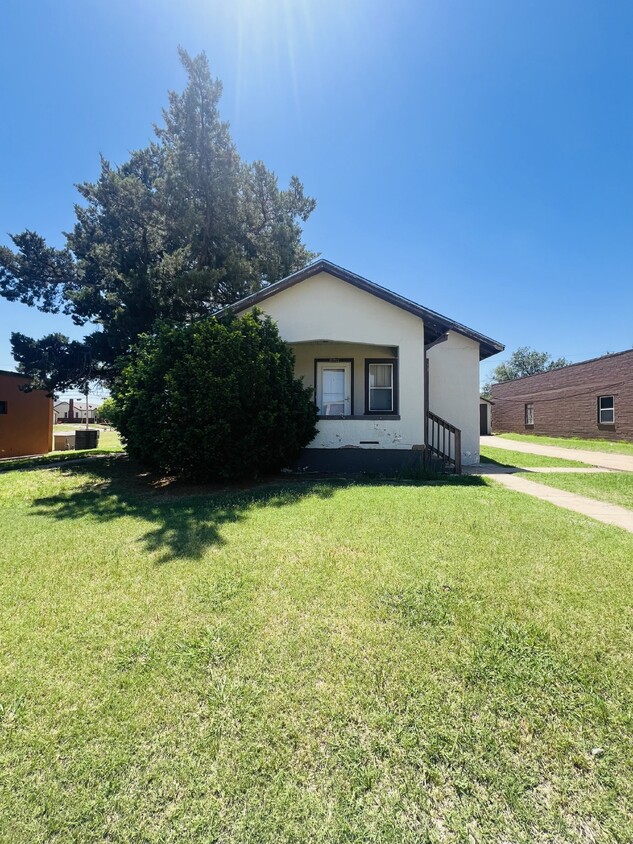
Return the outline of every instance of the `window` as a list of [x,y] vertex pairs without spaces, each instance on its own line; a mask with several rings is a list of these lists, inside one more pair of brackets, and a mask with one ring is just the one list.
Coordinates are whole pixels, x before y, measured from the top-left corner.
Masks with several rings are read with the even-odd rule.
[[533,403],[526,403],[524,410],[524,420],[526,426],[534,426],[534,412]]
[[600,396],[598,399],[598,424],[615,424],[615,411],[614,396]]
[[8,411],[8,405],[7,401],[0,401],[0,415],[6,415]]
[[350,416],[353,412],[352,402],[353,386],[353,368],[351,359],[343,360],[315,360],[316,402],[320,416]]
[[366,392],[365,409],[367,414],[388,414],[397,413],[397,385],[396,360],[366,360],[366,375],[365,380]]

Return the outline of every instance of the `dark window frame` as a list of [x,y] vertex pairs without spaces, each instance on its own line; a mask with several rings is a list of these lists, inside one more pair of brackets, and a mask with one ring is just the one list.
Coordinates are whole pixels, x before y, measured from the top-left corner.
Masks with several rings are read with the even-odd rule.
[[534,427],[534,402],[530,402],[524,404],[524,423],[526,427]]
[[[615,425],[616,420],[615,401],[615,397],[612,393],[611,395],[599,395],[597,398],[597,419],[598,425]],[[612,420],[603,420],[602,415],[603,412],[607,412],[612,414]],[[602,407],[602,400],[607,399],[611,400],[611,407]]]
[[[399,381],[398,358],[367,358],[364,360],[365,390],[365,415],[372,416],[394,417],[399,415]],[[370,402],[369,369],[371,364],[387,364],[393,367],[392,395],[393,399],[393,406],[391,411],[379,410],[370,410],[369,404]]]
[[340,416],[328,416],[319,414],[318,419],[346,419],[351,418],[354,414],[354,358],[314,358],[314,401],[315,405],[319,410],[317,401],[318,393],[318,363],[350,363],[350,414]]

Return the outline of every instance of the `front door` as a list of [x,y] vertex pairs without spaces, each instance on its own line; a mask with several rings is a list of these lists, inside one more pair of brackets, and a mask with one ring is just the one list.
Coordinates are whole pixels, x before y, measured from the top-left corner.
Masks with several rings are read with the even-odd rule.
[[321,416],[347,416],[351,414],[351,364],[347,362],[335,363],[319,362],[317,366],[317,405]]

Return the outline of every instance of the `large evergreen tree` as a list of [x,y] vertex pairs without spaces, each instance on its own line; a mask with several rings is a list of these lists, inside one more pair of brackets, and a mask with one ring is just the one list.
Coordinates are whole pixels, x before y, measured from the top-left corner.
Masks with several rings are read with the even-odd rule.
[[[211,76],[205,54],[193,58],[179,50],[189,80],[183,93],[170,92],[163,126],[155,127],[156,140],[117,167],[102,158],[98,181],[77,186],[83,201],[75,206],[76,223],[63,249],[50,248],[38,234],[28,231],[11,237],[15,248],[0,247],[0,295],[52,313],[70,314],[77,325],[95,323],[100,327],[83,341],[83,355],[60,334],[37,341],[16,334],[11,339],[21,368],[54,390],[69,379],[67,360],[79,360],[77,379],[85,378],[85,360],[91,361],[91,376],[109,382],[116,370],[115,361],[128,352],[140,333],[151,332],[157,320],[188,321],[207,315],[303,266],[313,257],[301,242],[302,225],[316,205],[305,193],[301,182],[294,176],[286,189],[280,189],[275,175],[260,161],[248,164],[239,157],[226,122],[221,120],[218,108],[223,86]],[[63,378],[50,363],[53,345],[62,364]]]

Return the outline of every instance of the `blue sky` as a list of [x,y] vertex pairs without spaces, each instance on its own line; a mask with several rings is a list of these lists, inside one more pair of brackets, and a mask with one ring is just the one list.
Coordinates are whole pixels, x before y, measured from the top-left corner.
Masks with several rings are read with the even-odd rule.
[[[504,342],[509,352],[524,344],[576,361],[633,346],[633,5],[629,2],[515,2],[484,0],[252,0],[124,0],[80,2],[73,0],[4,0],[2,17],[3,47],[0,56],[4,126],[0,136],[0,242],[9,244],[8,233],[33,228],[57,246],[73,223],[74,183],[97,177],[100,153],[117,164],[125,160],[129,150],[147,144],[170,89],[185,84],[176,46],[207,53],[213,73],[224,81],[223,111],[243,158],[264,160],[284,181],[296,173],[319,204],[304,233],[308,246],[333,261]],[[0,299],[0,368],[13,368],[8,338],[12,329],[36,336],[58,330],[81,336],[68,318],[52,316]],[[482,376],[504,357],[498,355],[482,367]]]

